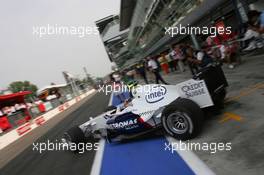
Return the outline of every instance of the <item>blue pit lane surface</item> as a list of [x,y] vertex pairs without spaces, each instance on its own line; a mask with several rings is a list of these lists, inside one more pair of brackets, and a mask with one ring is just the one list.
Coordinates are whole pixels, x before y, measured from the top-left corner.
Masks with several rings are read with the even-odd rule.
[[172,174],[183,175],[193,175],[195,174],[179,155],[175,150],[173,153],[171,151],[165,150],[165,143],[169,143],[163,136],[162,138],[158,138],[141,141],[135,141],[127,143],[111,144],[107,143],[105,146],[103,158],[102,160],[101,175],[119,175],[124,174],[128,175],[143,174],[159,175],[161,174],[168,175]]

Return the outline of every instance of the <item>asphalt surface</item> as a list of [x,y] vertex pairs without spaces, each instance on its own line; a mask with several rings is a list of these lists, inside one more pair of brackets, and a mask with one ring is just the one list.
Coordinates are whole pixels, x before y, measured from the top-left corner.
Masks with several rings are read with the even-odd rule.
[[[252,54],[243,56],[241,65],[236,65],[234,69],[229,69],[225,63],[222,67],[229,84],[227,91],[226,102],[219,114],[213,114],[207,117],[205,121],[202,133],[197,137],[190,141],[197,143],[232,143],[232,149],[229,151],[218,151],[213,154],[209,151],[199,150],[192,150],[196,155],[209,166],[209,168],[218,175],[234,174],[253,175],[263,174],[264,170],[264,146],[263,132],[264,124],[264,110],[263,106],[264,102],[264,54],[256,55]],[[178,72],[164,76],[164,79],[169,83],[174,84],[190,78],[190,73],[188,70],[184,73]]]
[[[192,150],[196,155],[209,166],[210,169],[218,175],[234,174],[255,175],[264,174],[264,146],[263,132],[264,124],[264,110],[263,106],[264,102],[264,54],[263,50],[260,52],[255,52],[242,56],[242,64],[236,65],[234,69],[229,69],[227,64],[223,64],[222,68],[229,84],[227,91],[226,102],[223,109],[219,113],[209,115],[205,121],[202,133],[196,138],[191,140],[191,142],[200,143],[232,143],[232,149],[229,151],[218,151],[215,153],[210,153],[210,151],[198,150]],[[192,77],[190,72],[186,66],[186,70],[183,74],[179,70],[167,75],[162,74],[163,78],[170,84],[177,84]],[[148,77],[150,82],[155,82],[153,75],[149,74]]]
[[[36,175],[34,174],[43,175],[55,175],[76,174],[77,171],[79,175],[86,174],[84,175],[90,174],[95,154],[96,151],[87,151],[82,154],[75,154],[69,151],[46,151],[40,154],[39,152],[33,150],[33,145],[30,145],[21,153],[17,156],[0,170],[0,175]],[[101,93],[97,93],[88,100],[84,102],[81,106],[71,113],[69,114],[55,126],[48,131],[42,136],[33,143],[47,142],[47,140],[53,141],[60,140],[64,132],[72,126],[77,125],[83,123],[89,119],[89,117],[94,117],[99,114],[105,109],[108,104],[109,98]]]

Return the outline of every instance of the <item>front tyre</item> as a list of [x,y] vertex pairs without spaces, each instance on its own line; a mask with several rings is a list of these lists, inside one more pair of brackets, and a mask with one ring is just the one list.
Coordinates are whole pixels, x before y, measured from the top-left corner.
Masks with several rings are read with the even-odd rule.
[[203,123],[204,116],[202,111],[198,105],[194,102],[192,100],[181,98],[179,98],[167,106],[164,110],[162,114],[162,124],[166,132],[173,137],[179,140],[187,140],[193,138],[199,134],[201,132]]
[[85,141],[85,137],[84,132],[77,126],[75,126],[71,128],[66,132],[64,133],[64,137],[68,143],[76,143],[74,144],[84,143]]

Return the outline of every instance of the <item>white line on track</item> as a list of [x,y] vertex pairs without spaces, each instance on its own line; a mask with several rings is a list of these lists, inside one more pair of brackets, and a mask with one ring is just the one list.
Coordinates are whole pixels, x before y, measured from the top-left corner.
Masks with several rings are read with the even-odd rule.
[[113,97],[113,93],[111,93],[111,94],[108,106],[111,106],[112,105]]
[[96,153],[94,161],[92,166],[91,175],[98,175],[100,174],[101,166],[103,157],[105,142],[104,138],[103,140],[102,138],[99,142],[99,148]]
[[[92,166],[91,175],[100,175],[101,166],[103,157],[105,142],[104,138],[103,140],[102,138],[99,142],[99,148],[96,152],[95,158]],[[112,105],[113,97],[113,93],[111,93],[111,94],[108,106],[111,106]]]
[[[187,164],[193,171],[195,174],[200,175],[215,175],[215,173],[200,159],[191,151],[189,150],[177,150],[177,152],[180,156]],[[166,139],[171,143],[178,143],[179,146],[180,142],[172,137],[166,136]],[[176,144],[171,144],[173,145],[175,149]]]

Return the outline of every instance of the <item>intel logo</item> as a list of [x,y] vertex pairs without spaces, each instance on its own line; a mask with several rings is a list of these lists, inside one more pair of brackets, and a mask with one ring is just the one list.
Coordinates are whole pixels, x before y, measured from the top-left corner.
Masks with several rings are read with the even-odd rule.
[[163,86],[154,86],[156,87],[152,87],[151,91],[145,96],[146,102],[151,103],[155,103],[164,99],[165,93],[166,95],[167,89]]

